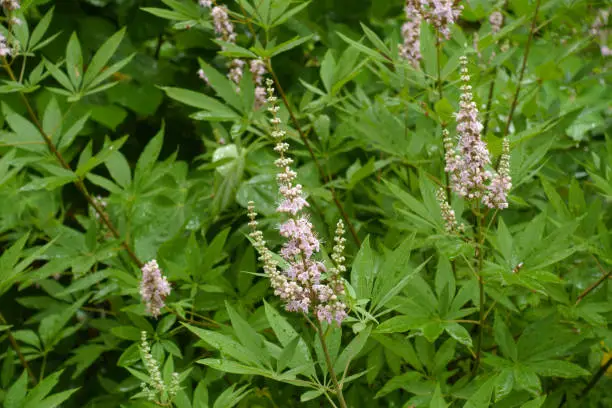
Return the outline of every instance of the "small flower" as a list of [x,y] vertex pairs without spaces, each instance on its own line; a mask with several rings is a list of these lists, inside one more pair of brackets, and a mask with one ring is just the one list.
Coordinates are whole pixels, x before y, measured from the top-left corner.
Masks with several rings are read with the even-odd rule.
[[6,39],[0,32],[0,57],[5,57],[12,54],[10,53],[12,53],[6,41]]
[[494,11],[490,14],[489,18],[489,22],[491,26],[491,31],[493,34],[497,34],[501,29],[504,20],[503,15],[500,11]]
[[10,22],[11,25],[20,25],[22,24],[22,20],[16,17],[11,17]]
[[198,77],[202,80],[208,85],[209,85],[209,80],[205,73],[203,69],[199,69],[197,72]]
[[415,2],[418,0],[406,0],[406,4],[404,8],[406,20],[402,27],[403,44],[399,46],[399,50],[400,56],[412,64],[413,67],[418,68],[421,57],[420,48],[420,29],[422,18]]
[[210,0],[199,0],[199,4],[201,7],[210,8],[212,7],[212,1]]
[[165,298],[170,294],[171,290],[170,284],[162,274],[156,260],[153,260],[146,263],[142,268],[142,276],[140,288],[140,293],[142,298],[145,303],[148,312],[155,317],[160,316],[160,309],[165,306]]

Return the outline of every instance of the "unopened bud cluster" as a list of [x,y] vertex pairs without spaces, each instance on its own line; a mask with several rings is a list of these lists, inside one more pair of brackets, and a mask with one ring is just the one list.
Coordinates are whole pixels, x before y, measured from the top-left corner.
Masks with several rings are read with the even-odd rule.
[[346,316],[346,305],[340,300],[344,293],[344,288],[340,275],[345,270],[343,253],[345,241],[343,237],[344,229],[342,224],[338,223],[332,258],[336,264],[328,270],[324,264],[313,257],[320,251],[320,243],[315,234],[312,225],[303,209],[309,205],[302,192],[302,185],[294,183],[297,175],[291,167],[293,160],[285,155],[290,146],[284,142],[285,131],[280,128],[281,120],[278,114],[279,108],[271,80],[267,80],[268,111],[272,114],[272,137],[277,141],[274,150],[280,155],[274,164],[280,169],[277,178],[281,200],[276,210],[287,217],[280,227],[280,233],[286,240],[280,252],[281,257],[286,261],[287,267],[280,271],[271,251],[267,247],[262,234],[258,229],[253,201],[249,203],[248,210],[252,231],[250,235],[259,254],[259,258],[275,292],[284,302],[287,310],[307,314],[313,312],[320,321],[341,323]]
[[446,133],[444,143],[446,164],[445,171],[449,173],[452,188],[458,195],[469,200],[481,200],[483,204],[491,208],[507,209],[507,193],[511,187],[511,181],[509,171],[509,145],[505,142],[506,148],[502,155],[499,172],[490,169],[491,161],[486,144],[481,138],[482,125],[478,117],[479,112],[473,98],[467,64],[467,57],[461,56],[461,69],[462,91],[459,110],[456,114],[458,143],[455,148]]
[[140,287],[140,293],[147,310],[152,316],[156,317],[160,315],[160,311],[165,305],[165,300],[171,291],[170,285],[165,276],[163,276],[156,260],[151,260],[142,267],[142,275]]
[[141,382],[141,388],[149,400],[162,404],[172,401],[180,389],[179,376],[178,372],[172,373],[169,385],[163,381],[158,363],[151,353],[151,349],[147,339],[147,333],[142,330],[140,349],[145,367],[149,376],[148,382]]

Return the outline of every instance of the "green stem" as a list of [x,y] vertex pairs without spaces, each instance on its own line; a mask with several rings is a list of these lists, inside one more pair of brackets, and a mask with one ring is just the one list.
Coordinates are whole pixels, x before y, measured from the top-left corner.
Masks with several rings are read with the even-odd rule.
[[443,99],[443,93],[441,75],[441,46],[442,44],[440,39],[440,35],[438,32],[436,35],[436,53],[437,75],[437,79],[436,81],[438,89],[439,97],[440,100]]
[[317,322],[316,330],[320,340],[328,368],[336,393],[341,408],[347,408],[347,405],[345,401],[343,396],[342,387],[339,383],[332,363],[326,342],[321,322]]
[[582,399],[589,393],[591,389],[593,389],[597,383],[610,367],[612,367],[612,358],[611,358],[602,366],[600,368],[595,374],[585,388],[580,395],[580,399]]
[[477,263],[476,274],[478,279],[479,289],[479,321],[476,345],[475,361],[471,376],[475,376],[479,367],[481,356],[482,343],[485,317],[485,300],[484,281],[482,276],[483,254],[484,235],[483,226],[484,216],[479,209],[476,217],[477,239],[476,250]]
[[541,0],[536,0],[536,6],[533,18],[531,25],[529,36],[525,48],[525,52],[523,57],[522,66],[520,72],[516,90],[513,99],[504,132],[504,136],[508,135],[509,130],[516,107],[518,102],[518,98],[524,74],[532,40],[535,32],[535,28]]
[[44,375],[46,366],[47,358],[47,351],[45,351],[43,357],[42,363],[40,371],[39,381],[42,382],[43,378],[44,380]]
[[[37,384],[37,379],[31,368],[28,363],[23,354],[18,343],[12,334],[10,328],[7,328],[6,330],[9,341],[12,347],[15,351],[21,363],[24,368],[28,373],[32,380],[34,384]],[[1,312],[0,313],[0,323],[5,325],[9,325],[8,324]]]
[[[42,136],[50,151],[56,158],[63,168],[72,172],[71,168],[54,144],[51,137],[44,130],[25,94],[21,92],[19,94],[32,121]],[[112,223],[103,209],[88,191],[82,179],[79,178],[73,182],[77,188],[98,214],[103,222],[117,239],[121,239],[120,233]],[[126,240],[122,240],[122,246],[127,252],[129,256],[139,268],[143,266],[143,264],[136,255]],[[6,71],[12,80],[18,82],[13,71],[5,57],[2,57],[3,65]]]

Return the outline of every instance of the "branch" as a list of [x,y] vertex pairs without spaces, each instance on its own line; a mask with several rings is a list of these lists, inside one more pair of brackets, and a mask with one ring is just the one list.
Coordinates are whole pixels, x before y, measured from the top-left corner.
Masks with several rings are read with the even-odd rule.
[[517,86],[514,97],[512,102],[510,111],[504,132],[504,136],[508,135],[509,128],[512,121],[513,115],[515,111],[518,100],[519,93],[521,88],[521,85],[526,67],[527,59],[529,54],[530,48],[535,30],[536,22],[541,0],[537,0],[536,6],[533,18],[531,25],[529,36],[525,47],[525,51],[524,55],[521,69]]
[[[18,92],[26,108],[31,119],[42,136],[48,148],[58,161],[63,168],[72,172],[70,165],[65,160],[54,144],[51,137],[44,130],[26,96],[22,92]],[[89,203],[99,215],[101,219],[111,232],[116,239],[121,239],[120,233],[112,223],[103,209],[88,191],[82,179],[79,178],[73,182],[77,188]],[[126,240],[122,240],[122,245],[136,265],[140,268],[144,265],[136,255]],[[18,82],[13,71],[4,56],[2,58],[5,69],[13,81]]]

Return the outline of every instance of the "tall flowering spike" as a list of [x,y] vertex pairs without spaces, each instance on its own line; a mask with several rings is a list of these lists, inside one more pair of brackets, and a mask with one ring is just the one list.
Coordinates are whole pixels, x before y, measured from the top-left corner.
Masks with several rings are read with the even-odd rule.
[[458,195],[470,199],[481,198],[487,189],[487,184],[491,177],[491,173],[485,167],[490,164],[489,152],[486,145],[481,138],[482,125],[478,118],[478,110],[476,104],[473,100],[472,90],[467,65],[467,57],[461,56],[461,78],[463,83],[460,104],[460,109],[456,114],[458,140],[458,154],[449,164],[447,160],[447,168],[451,176],[451,184]]
[[493,34],[497,34],[501,29],[504,20],[503,15],[500,11],[494,11],[490,14],[489,18],[489,22],[491,26],[491,31]]
[[399,52],[400,56],[410,62],[413,67],[418,68],[421,59],[420,46],[420,29],[422,18],[418,10],[417,0],[406,0],[406,4],[404,8],[406,20],[402,27],[403,44],[399,46]]
[[145,302],[147,310],[152,316],[156,317],[160,315],[160,311],[165,305],[164,301],[171,291],[170,285],[166,278],[162,274],[158,264],[156,260],[151,260],[142,267],[142,276],[140,288],[140,293],[143,301]]
[[[279,109],[278,100],[274,94],[273,82],[269,78],[266,82],[268,109],[271,114],[272,136],[276,142],[274,150],[280,155],[275,164],[279,171],[277,178],[281,200],[276,211],[286,216],[285,221],[280,225],[279,232],[286,240],[282,247],[280,254],[287,264],[285,271],[280,271],[271,251],[266,247],[262,232],[257,229],[256,215],[252,201],[248,204],[249,224],[252,230],[250,235],[259,254],[259,259],[263,264],[265,273],[270,279],[274,291],[285,303],[286,310],[308,314],[314,311],[320,321],[336,321],[339,325],[346,316],[346,307],[339,298],[344,291],[339,274],[344,270],[342,253],[344,245],[343,226],[338,226],[339,236],[336,240],[333,258],[336,265],[328,271],[323,263],[314,259],[320,248],[320,243],[313,230],[313,226],[302,210],[309,205],[302,193],[302,185],[293,183],[298,175],[291,167],[293,160],[285,155],[289,147],[284,141],[285,131],[281,129],[281,120],[278,114]],[[327,273],[328,280],[324,281]]]
[[512,186],[510,172],[510,148],[508,140],[504,138],[502,152],[497,173],[493,176],[487,192],[483,198],[483,203],[490,208],[504,209],[508,207],[507,199],[507,195]]
[[463,8],[463,6],[455,4],[456,0],[419,0],[420,6],[420,12],[423,18],[434,27],[441,36],[448,40],[450,37],[450,27],[456,22],[460,15]]

